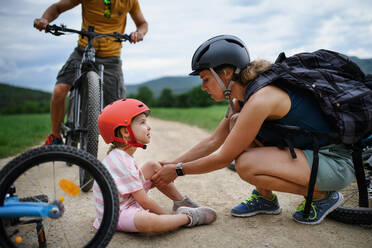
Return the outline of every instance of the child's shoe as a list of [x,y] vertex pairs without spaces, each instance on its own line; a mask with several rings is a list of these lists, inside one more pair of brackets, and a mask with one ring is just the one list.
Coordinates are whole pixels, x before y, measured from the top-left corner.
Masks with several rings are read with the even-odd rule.
[[190,198],[187,196],[186,195],[182,201],[174,201],[173,210],[174,214],[176,212],[178,208],[182,206],[187,207],[196,208],[201,206],[195,202]]
[[185,214],[189,217],[190,221],[191,222],[185,226],[187,227],[191,227],[199,225],[211,224],[212,223],[216,220],[217,216],[215,210],[211,208],[207,207],[189,208],[191,207],[179,207],[176,212],[178,214]]

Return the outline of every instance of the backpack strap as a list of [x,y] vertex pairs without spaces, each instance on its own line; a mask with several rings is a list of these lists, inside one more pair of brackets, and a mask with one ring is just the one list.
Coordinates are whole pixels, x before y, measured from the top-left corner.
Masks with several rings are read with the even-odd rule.
[[353,145],[352,151],[353,150],[352,154],[352,158],[355,171],[355,175],[358,186],[359,198],[359,206],[362,207],[368,207],[369,204],[367,187],[366,186],[366,180],[363,163],[362,154],[363,145],[361,141],[360,141]]
[[278,56],[274,63],[277,64],[275,63],[280,63],[287,59],[287,58],[284,52],[281,52]]
[[306,218],[309,216],[310,212],[311,204],[313,199],[313,195],[318,171],[319,161],[319,145],[318,138],[314,135],[313,137],[312,135],[313,141],[313,159],[311,172],[308,186],[308,190],[306,198],[306,201],[304,209],[303,217]]
[[372,90],[372,74],[367,74],[364,79],[364,82],[367,87]]
[[263,124],[266,128],[270,128],[275,130],[279,132],[283,137],[283,139],[289,148],[292,158],[294,159],[297,157],[292,144],[287,137],[295,135],[300,135],[312,137],[313,141],[313,159],[311,171],[308,185],[308,189],[304,211],[303,217],[306,218],[309,216],[314,190],[315,185],[318,171],[319,163],[319,137],[327,137],[333,143],[340,143],[339,138],[337,133],[331,133],[327,134],[310,131],[299,128],[301,127],[285,125],[271,122],[265,122]]
[[247,102],[250,97],[256,92],[262,88],[279,80],[285,72],[275,64],[273,64],[271,68],[258,76],[258,77],[254,79],[249,83],[248,84],[245,90],[244,99],[244,103]]

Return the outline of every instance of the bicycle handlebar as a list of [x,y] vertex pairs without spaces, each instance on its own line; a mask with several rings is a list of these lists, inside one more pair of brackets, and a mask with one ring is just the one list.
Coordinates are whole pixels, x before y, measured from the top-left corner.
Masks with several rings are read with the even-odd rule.
[[88,39],[93,39],[103,37],[111,37],[115,38],[117,42],[130,41],[131,41],[131,39],[129,35],[125,34],[121,34],[117,32],[109,34],[105,34],[97,33],[93,31],[88,31],[84,29],[80,30],[77,30],[66,28],[65,24],[60,26],[53,24],[55,25],[47,25],[46,29],[45,30],[50,33],[56,36],[64,35],[66,31],[67,32],[80,34],[83,38],[88,36]]

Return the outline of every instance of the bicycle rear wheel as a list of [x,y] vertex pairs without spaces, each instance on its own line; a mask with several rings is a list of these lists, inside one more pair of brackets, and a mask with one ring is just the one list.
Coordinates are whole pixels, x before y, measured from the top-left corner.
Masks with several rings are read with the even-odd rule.
[[[81,127],[86,127],[88,132],[82,132],[80,138],[81,148],[92,154],[93,156],[97,157],[98,147],[98,137],[99,133],[97,123],[98,117],[100,113],[100,94],[99,81],[100,79],[97,73],[93,71],[89,71],[84,79],[83,83],[83,87],[81,107]],[[80,185],[83,191],[88,192],[92,188],[93,184],[93,180],[91,180],[91,175],[86,171],[81,168],[79,172],[80,178]]]
[[[329,214],[329,217],[335,220],[348,224],[353,224],[372,225],[372,168],[368,164],[364,164],[363,167],[364,173],[359,176],[356,172],[356,177],[354,181],[350,185],[344,189],[340,191],[344,196],[344,200],[343,205],[339,207]],[[360,198],[363,199],[358,188],[357,180],[362,181],[365,176],[364,185],[362,185],[363,190],[367,189],[367,195],[368,199],[366,207],[360,207]],[[356,178],[360,177],[360,179]]]
[[[0,207],[4,204],[4,200],[12,187],[16,187],[16,194],[19,198],[39,200],[43,199],[52,202],[62,196],[66,199],[63,201],[64,213],[60,218],[43,218],[31,217],[12,218],[11,225],[8,218],[0,218],[0,247],[40,247],[38,239],[43,232],[47,243],[51,247],[105,247],[111,239],[116,229],[119,208],[118,193],[114,182],[111,176],[104,166],[94,157],[88,153],[72,147],[60,145],[44,146],[25,152],[8,163],[0,172]],[[97,230],[92,226],[96,216],[96,210],[94,201],[93,192],[78,195],[73,197],[66,193],[59,184],[63,178],[75,185],[79,185],[78,171],[81,167],[88,172],[96,182],[94,187],[98,187],[102,193],[103,205],[103,215],[102,222]],[[16,236],[20,236],[23,240],[20,244],[16,243]],[[70,162],[72,166],[66,167],[66,162]],[[42,225],[36,225],[38,220]],[[33,223],[23,224],[28,221]]]

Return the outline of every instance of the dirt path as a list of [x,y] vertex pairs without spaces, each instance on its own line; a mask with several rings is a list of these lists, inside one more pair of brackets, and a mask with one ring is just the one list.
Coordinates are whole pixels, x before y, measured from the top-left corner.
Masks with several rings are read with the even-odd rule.
[[[276,216],[257,216],[249,218],[240,218],[232,217],[229,213],[230,209],[245,198],[252,189],[250,185],[242,181],[236,173],[228,169],[223,169],[209,174],[182,177],[176,180],[176,185],[180,191],[199,203],[216,209],[218,216],[217,221],[211,225],[192,228],[184,228],[163,234],[151,235],[116,233],[108,247],[160,247],[164,248],[189,247],[288,247],[372,247],[372,230],[357,226],[346,225],[327,219],[320,225],[310,226],[298,224],[292,220],[292,213],[303,198],[298,196],[278,192],[279,201],[283,210],[281,214]],[[138,150],[135,155],[139,164],[151,159],[156,160],[173,159],[198,141],[207,136],[207,132],[198,128],[174,122],[165,121],[151,118],[149,122],[152,127],[152,140],[147,150]],[[155,190],[153,190],[148,194],[162,206],[171,211],[172,202]],[[102,160],[108,147],[100,141],[99,158]],[[10,159],[1,159],[0,166],[4,164]]]

